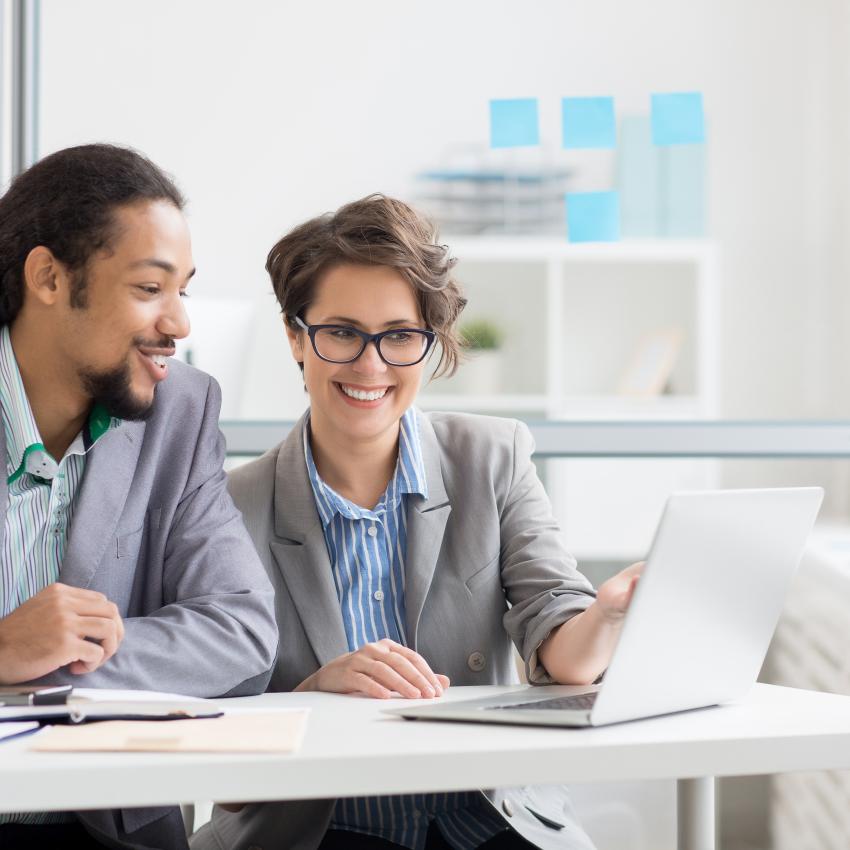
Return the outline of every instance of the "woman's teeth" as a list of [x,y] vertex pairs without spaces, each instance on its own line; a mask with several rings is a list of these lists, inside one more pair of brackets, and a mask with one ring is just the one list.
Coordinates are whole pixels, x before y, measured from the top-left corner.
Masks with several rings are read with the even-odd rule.
[[368,392],[347,387],[347,386],[340,384],[342,391],[348,396],[357,400],[366,401],[376,400],[382,398],[386,393],[388,388],[384,388],[377,390]]

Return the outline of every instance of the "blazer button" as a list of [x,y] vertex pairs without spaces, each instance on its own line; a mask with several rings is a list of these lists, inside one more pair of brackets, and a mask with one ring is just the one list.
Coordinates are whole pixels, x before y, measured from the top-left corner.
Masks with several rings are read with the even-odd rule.
[[470,670],[475,672],[479,672],[484,669],[486,662],[485,655],[479,651],[475,651],[469,655],[467,663]]
[[509,799],[505,798],[502,802],[502,809],[507,817],[512,817],[514,813],[514,809]]

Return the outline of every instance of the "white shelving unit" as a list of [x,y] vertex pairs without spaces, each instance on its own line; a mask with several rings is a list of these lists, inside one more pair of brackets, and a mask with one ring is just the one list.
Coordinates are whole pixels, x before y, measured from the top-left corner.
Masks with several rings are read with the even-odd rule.
[[[716,416],[717,383],[716,350],[717,295],[714,247],[706,241],[649,241],[578,245],[557,239],[514,237],[485,237],[448,240],[458,263],[456,271],[469,300],[464,319],[488,319],[501,327],[505,336],[497,367],[499,384],[481,393],[478,372],[470,368],[471,379],[465,379],[464,366],[455,377],[426,384],[419,401],[425,409],[450,409],[515,416],[529,420],[697,420]],[[581,561],[621,562],[644,556],[666,495],[673,489],[705,488],[714,485],[714,462],[706,460],[586,460],[548,460],[545,481],[571,547]],[[674,333],[682,340],[663,395],[628,395],[618,391],[628,370],[635,368],[648,342]]]
[[[559,240],[511,237],[451,240],[452,253],[458,258],[457,274],[470,300],[464,318],[489,318],[506,332],[501,364],[502,383],[497,392],[480,395],[464,381],[463,367],[457,376],[425,387],[421,400],[430,407],[544,412],[548,418],[701,418],[714,415],[716,404],[716,288],[714,284],[714,252],[710,243],[661,241],[576,245]],[[671,379],[672,393],[647,398],[617,394],[617,387],[646,336],[673,329],[682,332],[683,342]]]

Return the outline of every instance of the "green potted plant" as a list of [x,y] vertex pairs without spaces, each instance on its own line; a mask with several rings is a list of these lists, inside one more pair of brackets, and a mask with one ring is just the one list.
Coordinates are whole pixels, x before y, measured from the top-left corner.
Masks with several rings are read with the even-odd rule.
[[500,349],[504,336],[502,329],[495,323],[487,319],[473,319],[461,325],[460,332],[463,339],[465,348],[474,352]]
[[477,395],[490,395],[500,392],[502,367],[501,348],[504,338],[504,331],[499,325],[487,318],[475,318],[463,323],[460,328],[460,333],[468,355],[461,369],[464,385],[468,387],[468,391]]

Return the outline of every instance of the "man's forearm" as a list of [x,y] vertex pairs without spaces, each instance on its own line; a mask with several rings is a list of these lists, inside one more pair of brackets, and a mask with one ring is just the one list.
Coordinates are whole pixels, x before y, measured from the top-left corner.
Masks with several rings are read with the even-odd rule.
[[[274,659],[275,636],[272,625],[259,615],[238,617],[222,611],[228,600],[219,598],[214,605],[190,600],[173,604],[149,615],[125,620],[126,637],[115,656],[93,673],[72,677],[66,667],[45,677],[46,681],[67,682],[82,687],[127,688],[177,692],[193,696],[213,697],[231,693],[247,680],[253,681],[252,692],[262,692]],[[247,608],[245,593],[232,602]]]

